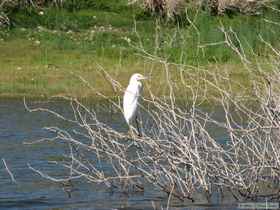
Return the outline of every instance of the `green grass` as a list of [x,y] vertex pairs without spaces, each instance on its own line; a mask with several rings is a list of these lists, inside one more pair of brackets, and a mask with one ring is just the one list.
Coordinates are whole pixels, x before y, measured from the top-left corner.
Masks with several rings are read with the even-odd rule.
[[[195,14],[193,10],[188,11],[188,17],[196,27],[186,21],[178,25],[173,22],[162,20],[157,20],[139,8],[126,5],[124,0],[114,1],[89,1],[76,8],[67,4],[65,9],[44,8],[44,15],[39,15],[38,11],[33,10],[19,11],[10,14],[13,25],[10,29],[0,31],[0,92],[1,96],[19,97],[25,95],[33,97],[60,95],[68,95],[80,97],[88,97],[94,94],[76,77],[82,76],[90,81],[99,90],[114,95],[110,85],[105,82],[98,70],[98,65],[102,66],[125,85],[132,72],[141,72],[146,73],[152,70],[158,75],[162,74],[162,65],[139,56],[144,53],[131,46],[143,47],[147,53],[161,57],[171,62],[196,66],[203,66],[210,69],[213,64],[220,66],[221,70],[229,67],[235,74],[235,78],[244,80],[243,69],[238,56],[230,49],[223,44],[210,46],[209,43],[218,43],[224,40],[224,36],[220,29],[222,25],[227,30],[232,29],[238,36],[248,58],[252,60],[265,60],[272,54],[271,49],[260,41],[260,37],[279,49],[280,28],[273,24],[280,23],[280,16],[278,12],[268,11],[260,16],[249,16],[241,15],[230,17],[226,16],[218,17],[210,16],[205,10]],[[240,45],[233,35],[231,36],[236,47],[240,49]],[[275,23],[267,23],[267,19]]]

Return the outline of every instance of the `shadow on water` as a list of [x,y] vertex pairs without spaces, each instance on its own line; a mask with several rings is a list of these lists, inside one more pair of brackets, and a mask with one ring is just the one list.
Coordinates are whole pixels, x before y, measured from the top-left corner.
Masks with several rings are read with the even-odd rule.
[[[30,113],[24,108],[23,101],[17,100],[2,100],[0,103],[0,157],[5,159],[9,168],[13,173],[17,183],[12,182],[2,162],[0,164],[0,209],[104,209],[121,209],[125,210],[150,209],[159,209],[167,205],[167,195],[156,192],[152,187],[146,187],[145,192],[128,194],[120,192],[112,192],[103,186],[95,184],[90,184],[83,180],[75,181],[70,197],[63,189],[61,184],[50,182],[42,178],[30,170],[27,164],[41,170],[50,175],[63,178],[69,171],[56,165],[48,163],[48,160],[59,159],[66,149],[64,144],[43,143],[30,145],[25,143],[45,137],[51,137],[52,134],[41,128],[48,126],[59,126],[66,129],[70,129],[72,125],[61,121],[45,113]],[[96,109],[100,118],[114,128],[122,131],[126,131],[125,123],[120,113],[116,111],[109,112],[104,109]],[[174,202],[171,209],[181,210],[196,209],[236,209],[236,207],[228,204],[222,206],[219,201],[215,201],[210,205],[203,204],[195,205],[191,203],[182,204]],[[55,110],[68,117],[71,112],[70,107],[63,102],[49,103],[47,107]],[[44,102],[38,106],[44,106]],[[36,103],[31,104],[36,106]],[[218,138],[223,138],[219,135]]]
[[43,198],[24,199],[17,198],[11,197],[13,198],[8,198],[0,199],[0,208],[24,208],[36,206],[49,206],[49,204],[50,204],[46,198],[42,197]]

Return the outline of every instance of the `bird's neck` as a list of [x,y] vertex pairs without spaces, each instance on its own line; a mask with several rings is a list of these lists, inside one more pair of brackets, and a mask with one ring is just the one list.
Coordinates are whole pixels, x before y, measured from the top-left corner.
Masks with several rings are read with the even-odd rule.
[[129,83],[131,84],[129,85],[135,86],[142,87],[142,83],[139,81],[133,81]]

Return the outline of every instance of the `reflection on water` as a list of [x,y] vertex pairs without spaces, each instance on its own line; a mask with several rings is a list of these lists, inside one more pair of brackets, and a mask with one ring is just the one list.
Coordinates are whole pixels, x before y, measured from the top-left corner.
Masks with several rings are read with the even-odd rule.
[[[48,163],[48,160],[63,154],[66,149],[64,145],[48,143],[34,144],[23,144],[27,142],[52,135],[42,128],[48,126],[53,126],[58,125],[67,129],[70,129],[72,125],[63,122],[45,113],[30,113],[25,110],[22,100],[1,100],[0,105],[0,158],[4,158],[9,168],[15,176],[16,184],[12,182],[2,162],[0,164],[0,209],[135,209],[159,209],[167,204],[167,198],[165,194],[159,194],[150,187],[146,188],[145,192],[128,194],[120,192],[113,192],[101,185],[88,184],[86,180],[73,181],[73,187],[70,199],[67,193],[63,191],[62,184],[50,182],[42,178],[33,172],[28,168],[28,164],[43,171],[48,174],[62,177],[68,173],[64,168]],[[113,128],[125,131],[126,129],[124,121],[119,113],[115,112],[109,112],[95,105],[90,105],[97,110],[99,118],[103,121],[109,123]],[[189,209],[235,209],[232,205],[223,206],[214,204],[219,202],[215,200],[213,205],[199,205],[174,203],[170,209],[186,210]],[[63,102],[57,102],[46,105],[50,108],[54,109],[66,116],[70,114],[70,107]],[[41,102],[39,106],[45,106]]]

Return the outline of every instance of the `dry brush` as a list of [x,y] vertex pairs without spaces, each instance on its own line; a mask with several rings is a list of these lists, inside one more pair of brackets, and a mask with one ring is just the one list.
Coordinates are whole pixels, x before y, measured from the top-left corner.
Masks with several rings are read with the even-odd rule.
[[[203,71],[197,67],[192,67],[181,64],[170,63],[165,59],[150,54],[140,47],[133,46],[138,49],[142,56],[161,65],[166,92],[161,96],[154,95],[153,88],[146,85],[146,94],[140,106],[142,136],[132,135],[114,128],[100,119],[98,113],[75,99],[68,99],[72,110],[72,117],[70,118],[48,109],[38,108],[31,108],[26,104],[26,108],[31,112],[41,111],[50,113],[58,118],[74,124],[75,129],[69,131],[58,127],[48,127],[47,130],[53,133],[53,137],[36,142],[41,143],[46,141],[61,142],[68,146],[69,152],[64,154],[65,160],[56,163],[70,170],[66,178],[51,177],[35,168],[28,166],[34,171],[44,177],[56,182],[67,182],[73,179],[84,178],[93,183],[103,183],[107,188],[126,190],[146,191],[147,183],[152,184],[155,188],[169,195],[169,199],[174,198],[185,200],[196,201],[198,194],[202,194],[210,201],[212,195],[218,192],[222,195],[229,194],[237,200],[254,200],[265,199],[278,200],[280,195],[279,179],[280,175],[280,115],[279,62],[280,54],[279,50],[262,40],[273,54],[267,61],[266,65],[261,62],[248,58],[244,53],[242,46],[235,45],[239,40],[233,30],[220,27],[225,39],[223,43],[239,56],[250,83],[250,89],[239,82],[232,79],[231,72],[226,70],[222,73],[209,70]],[[120,97],[123,93],[124,87],[102,68],[102,73]],[[121,100],[113,100],[99,92],[95,92],[109,103],[114,112],[122,113]],[[94,92],[96,90],[83,78],[79,78]],[[217,139],[217,132],[222,132],[223,140]],[[190,68],[200,71],[199,77]],[[178,77],[174,81],[174,68]],[[202,106],[211,103],[210,109]],[[179,99],[177,89],[181,89]],[[218,109],[219,116],[214,115]],[[192,86],[188,81],[192,80]]]
[[[31,166],[30,168],[44,177],[53,181],[62,182],[80,178],[84,178],[94,183],[101,183],[110,188],[120,188],[124,190],[139,190],[144,191],[147,182],[176,199],[196,201],[196,193],[202,193],[209,201],[213,192],[229,193],[238,200],[249,199],[253,200],[262,198],[271,199],[279,199],[280,153],[280,136],[279,87],[277,86],[279,75],[278,68],[272,73],[256,75],[252,75],[254,90],[250,98],[232,91],[230,77],[209,72],[199,79],[208,87],[215,90],[213,101],[221,114],[218,120],[213,113],[201,108],[202,96],[200,91],[187,85],[183,87],[191,92],[191,99],[180,101],[175,96],[173,83],[169,77],[170,72],[166,63],[166,78],[169,85],[169,93],[163,97],[156,97],[148,87],[149,96],[144,98],[141,110],[142,120],[142,136],[133,135],[114,129],[99,119],[98,114],[75,99],[69,99],[72,110],[72,118],[67,118],[57,113],[47,109],[26,107],[30,111],[43,111],[54,115],[59,118],[74,124],[77,129],[69,131],[56,127],[48,127],[47,130],[53,133],[55,137],[46,140],[63,142],[69,146],[69,154],[63,154],[67,157],[63,162],[55,162],[64,166],[70,171],[68,177],[64,179],[58,179],[49,176]],[[119,112],[123,112],[119,103],[99,93],[103,97]],[[217,130],[222,131],[225,140],[221,142],[214,137]],[[193,78],[189,72],[181,72],[183,84],[186,78]],[[114,79],[110,78],[114,86],[124,90]]]

